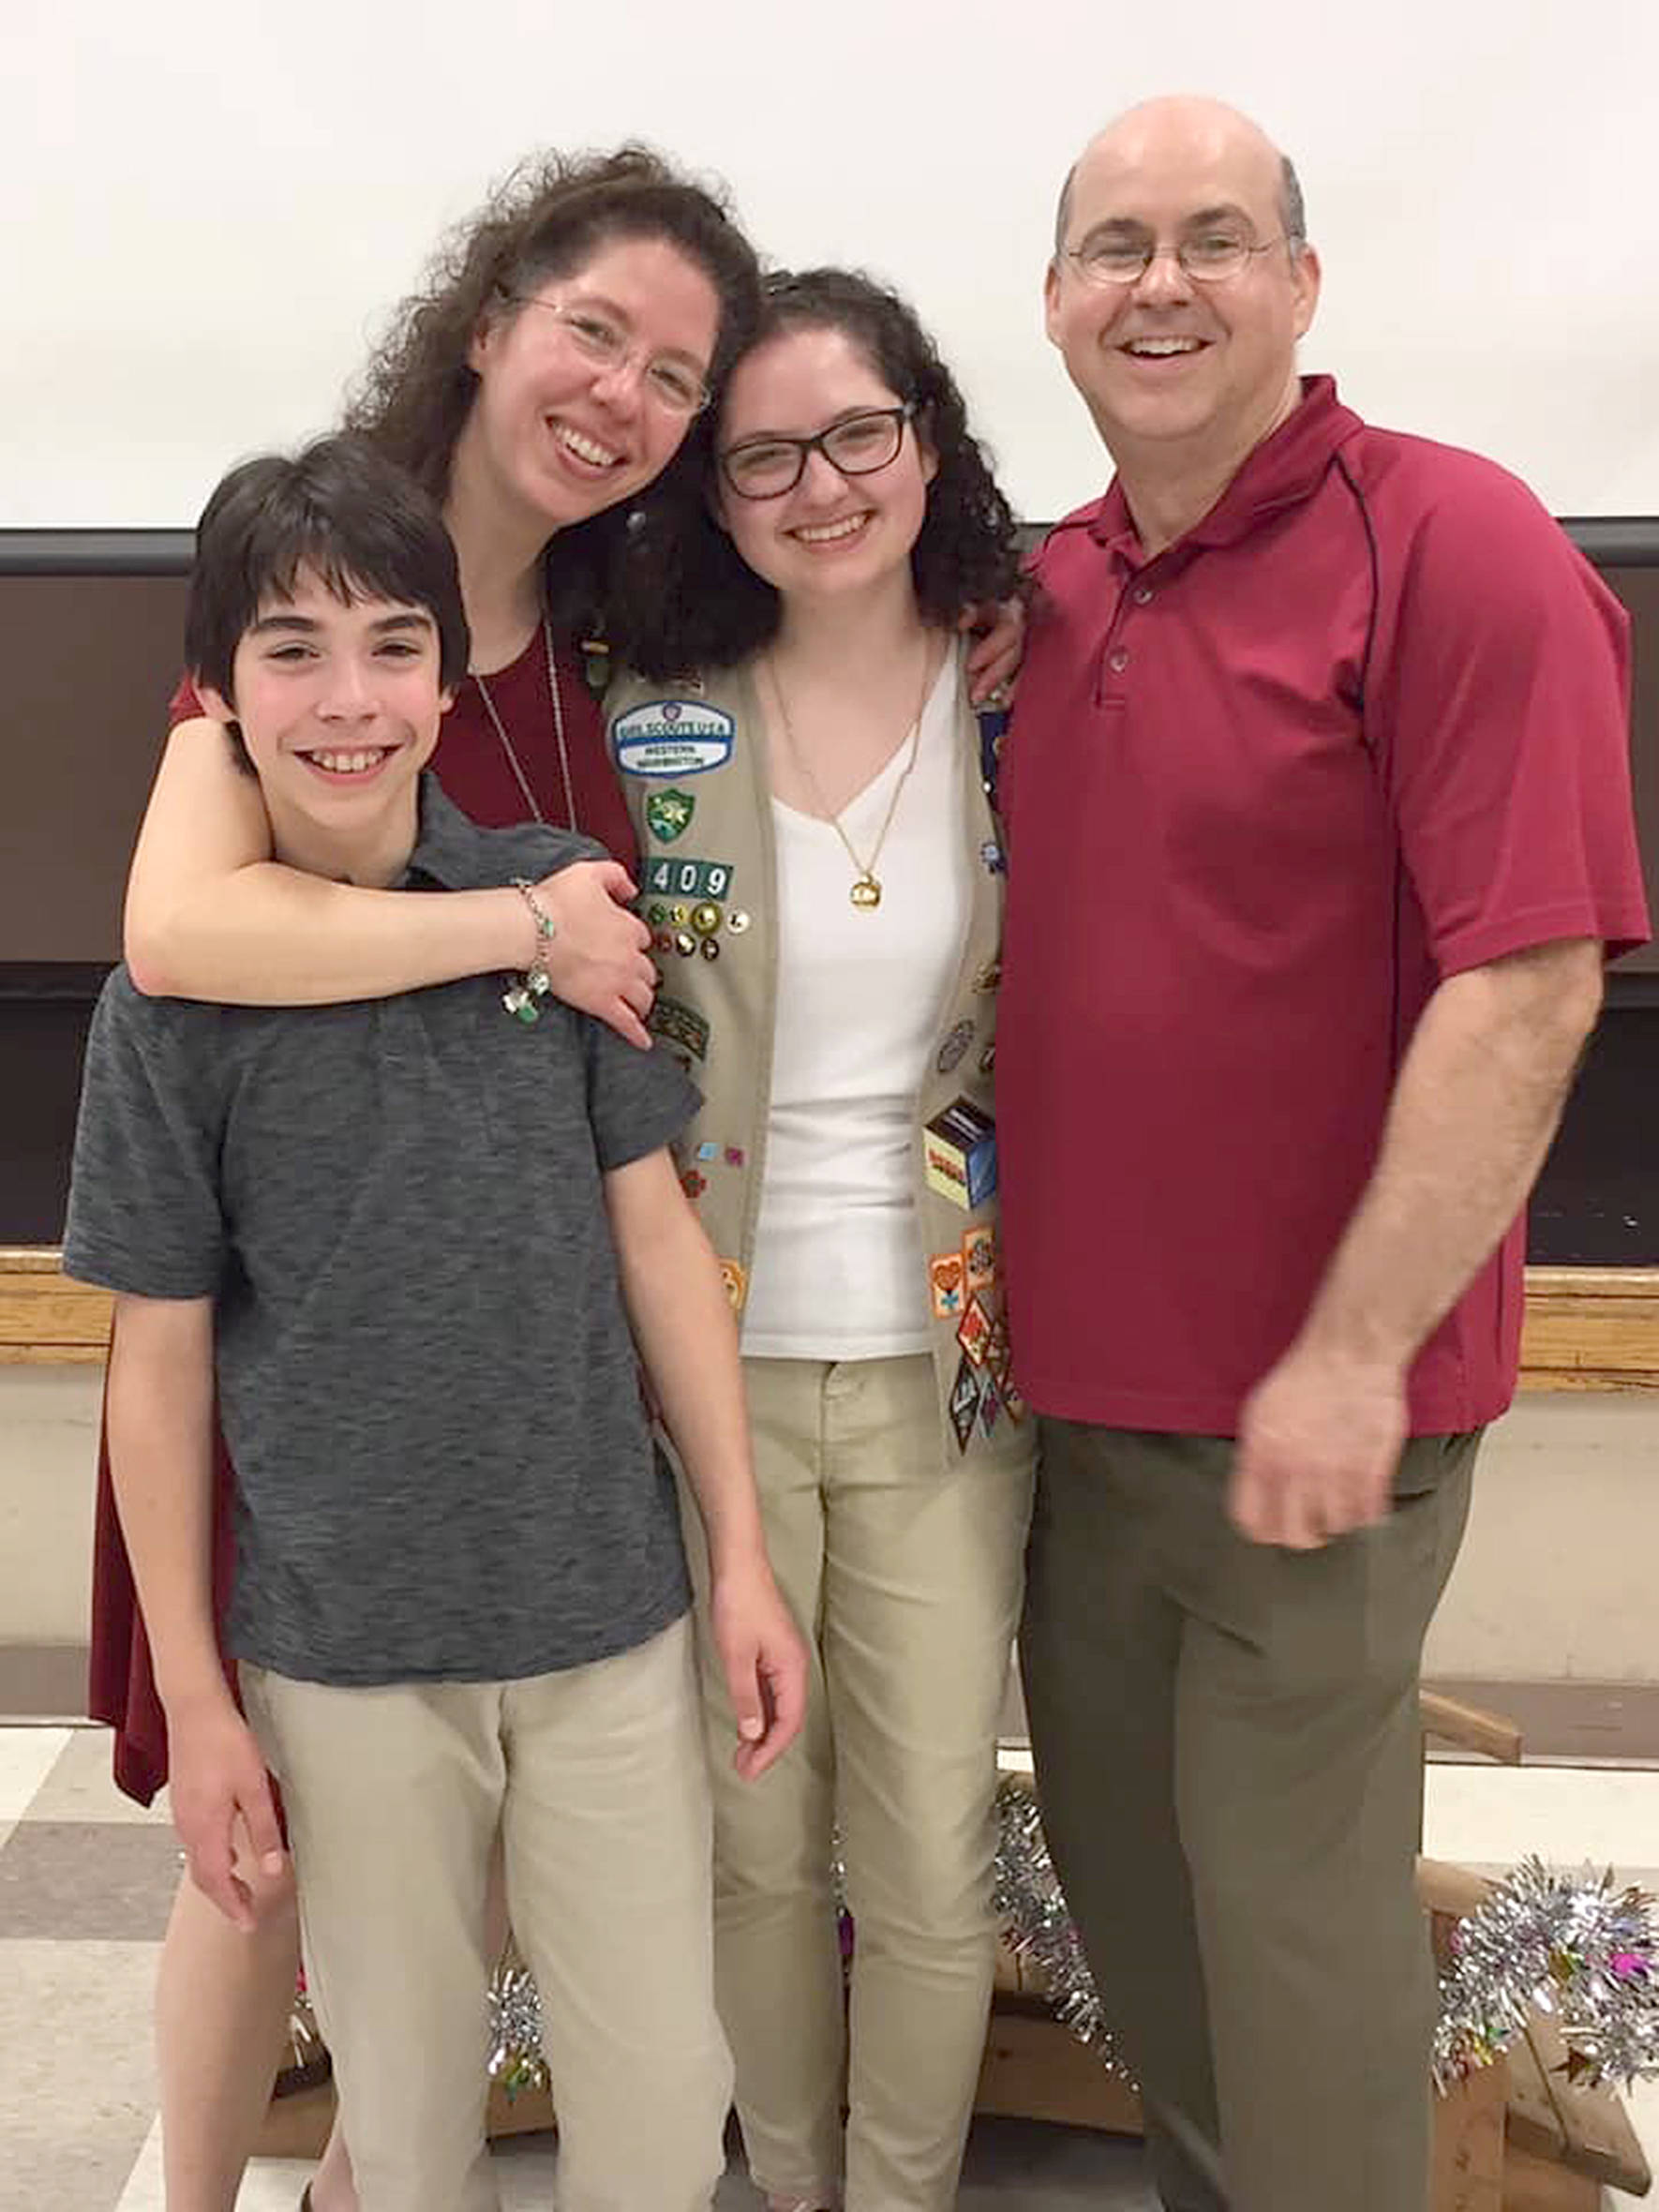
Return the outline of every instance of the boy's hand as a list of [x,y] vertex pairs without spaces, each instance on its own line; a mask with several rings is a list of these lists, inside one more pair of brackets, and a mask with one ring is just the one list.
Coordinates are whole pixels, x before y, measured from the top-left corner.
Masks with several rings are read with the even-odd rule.
[[265,1763],[250,1729],[228,1696],[180,1714],[169,1710],[170,1792],[173,1820],[195,1886],[241,1931],[251,1934],[258,1918],[256,1891],[235,1873],[233,1837],[238,1821],[245,1828],[255,1866],[265,1882],[275,1881],[288,1865]]
[[799,1732],[804,1715],[808,1671],[807,1650],[764,1562],[714,1573],[710,1596],[710,1625],[733,1708],[740,1741],[732,1764],[746,1780],[755,1779],[781,1756]]
[[973,638],[964,667],[970,700],[975,707],[1007,704],[1024,657],[1025,613],[1024,602],[1017,598],[973,607],[964,614],[961,625]]
[[[565,1003],[602,1021],[638,1049],[649,1049],[651,1039],[643,1024],[655,994],[656,974],[647,954],[650,933],[628,906],[636,888],[619,861],[576,861],[534,885],[535,895],[554,924],[554,937],[546,949],[546,966],[554,994]],[[533,938],[528,957],[534,958]]]

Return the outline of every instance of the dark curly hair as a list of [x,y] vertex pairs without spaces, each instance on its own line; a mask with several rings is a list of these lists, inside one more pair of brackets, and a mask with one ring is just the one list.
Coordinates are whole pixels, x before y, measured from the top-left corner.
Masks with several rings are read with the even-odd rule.
[[[523,311],[515,299],[578,268],[614,239],[666,240],[707,275],[720,301],[720,324],[709,381],[716,393],[754,331],[760,300],[760,266],[721,188],[682,174],[647,145],[627,143],[611,153],[547,154],[524,162],[497,187],[480,212],[453,231],[435,254],[420,289],[401,303],[349,396],[345,427],[366,436],[442,502],[456,443],[480,382],[467,356],[481,325]],[[596,618],[609,596],[609,576],[627,527],[627,511],[608,510],[559,532],[549,545],[546,576],[549,609],[561,628],[574,633]],[[707,416],[700,418],[660,483],[699,484],[706,463]],[[641,496],[649,509],[656,487]]]
[[[932,624],[951,629],[970,607],[1009,596],[1017,589],[1019,569],[1014,519],[983,450],[969,429],[964,396],[928,333],[904,300],[863,272],[823,268],[768,276],[757,330],[745,351],[782,334],[805,329],[839,330],[859,346],[896,397],[917,403],[916,428],[937,456],[938,469],[928,489],[926,517],[911,554],[920,613]],[[705,476],[694,490],[681,475],[628,531],[612,605],[612,641],[621,661],[654,679],[735,664],[761,649],[778,631],[782,606],[776,589],[747,566],[710,513],[714,440],[707,435],[700,442]]]

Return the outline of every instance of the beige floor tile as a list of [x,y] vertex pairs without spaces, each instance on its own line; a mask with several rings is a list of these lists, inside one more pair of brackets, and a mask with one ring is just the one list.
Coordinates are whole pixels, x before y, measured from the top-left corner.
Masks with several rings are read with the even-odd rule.
[[159,1941],[163,1936],[179,1879],[178,1851],[172,1831],[115,1823],[60,1823],[29,1819],[18,1824],[0,1861],[0,1936],[58,1941],[67,1947],[83,1941]]
[[0,1818],[18,1819],[29,1811],[32,1801],[70,1741],[71,1731],[62,1727],[0,1727]]
[[70,1731],[68,1741],[38,1791],[31,1810],[31,1817],[75,1822],[102,1821],[165,1826],[168,1816],[164,1801],[145,1809],[118,1791],[111,1775],[111,1734],[107,1729],[87,1726]]
[[1507,1868],[1531,1852],[1558,1864],[1611,1863],[1634,1880],[1659,1871],[1659,1771],[1552,1768],[1449,1766],[1431,1767],[1427,1775],[1424,1846],[1430,1856],[1465,1863]]
[[149,2020],[157,1947],[149,1943],[58,1943],[12,1940],[0,1944],[0,2142],[4,2143],[7,2207],[51,2207],[52,2212],[113,2212],[154,2119],[156,2093]]

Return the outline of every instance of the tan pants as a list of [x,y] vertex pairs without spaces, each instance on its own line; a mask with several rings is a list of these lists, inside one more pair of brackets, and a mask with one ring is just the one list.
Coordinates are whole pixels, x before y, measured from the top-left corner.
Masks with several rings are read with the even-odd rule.
[[485,1891],[494,1836],[501,1830],[511,1924],[541,1991],[544,2041],[559,2118],[560,2212],[706,2212],[723,2168],[731,2065],[712,2001],[710,1811],[688,1626],[683,1621],[635,1651],[580,1668],[508,1683],[333,1688],[243,1668],[248,1718],[283,1790],[298,1882],[306,1972],[334,2062],[362,2212],[486,2212],[497,2204],[484,2137],[486,2050]]
[[1153,2168],[1168,2212],[1425,2212],[1428,2185],[1431,1962],[1412,1878],[1422,1815],[1417,1683],[1423,1637],[1457,1549],[1467,1512],[1476,1436],[1418,1438],[1403,1453],[1390,1520],[1307,1554],[1248,1544],[1227,1522],[1223,1502],[1233,1447],[1224,1440],[1126,1432],[1045,1420],[1021,1652],[1046,1836],[1106,2007],[1143,2086]]
[[[931,1361],[920,1357],[841,1363],[751,1360],[745,1368],[764,1525],[775,1574],[814,1653],[807,1721],[799,1741],[756,1785],[733,1775],[730,1708],[706,1637],[700,1647],[715,1799],[717,1991],[737,2066],[737,2098],[753,2176],[766,2193],[829,2204],[844,2191],[850,2212],[940,2212],[952,2205],[985,2032],[994,1950],[991,1908],[995,1731],[1009,1665],[1030,1502],[1030,1427],[1010,1431],[1000,1461],[944,1467]],[[830,1872],[834,1826],[839,1823],[856,1943],[852,1974],[850,2070]],[[706,1592],[707,1564],[692,1530],[694,1575]],[[843,2140],[843,2081],[851,2111]]]

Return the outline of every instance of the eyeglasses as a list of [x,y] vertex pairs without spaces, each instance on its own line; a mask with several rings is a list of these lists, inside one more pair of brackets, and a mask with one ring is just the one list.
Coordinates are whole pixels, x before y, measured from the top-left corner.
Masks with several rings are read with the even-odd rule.
[[767,436],[746,441],[726,449],[717,456],[721,474],[731,490],[744,499],[762,500],[784,496],[800,483],[809,455],[817,452],[844,477],[871,474],[891,464],[901,451],[905,426],[919,411],[915,400],[892,408],[863,411],[845,416],[813,437]]
[[1128,285],[1140,281],[1157,258],[1173,257],[1188,278],[1206,284],[1223,283],[1238,276],[1251,261],[1278,246],[1295,244],[1285,234],[1259,243],[1231,231],[1201,232],[1168,247],[1112,234],[1086,242],[1081,248],[1064,249],[1063,258],[1072,262],[1085,280],[1095,284]]
[[640,364],[644,390],[666,411],[682,416],[693,416],[706,408],[711,396],[707,381],[686,361],[671,353],[646,354],[633,344],[626,329],[615,319],[597,307],[569,306],[534,295],[505,291],[502,296],[515,304],[537,307],[554,316],[575,351],[605,370],[612,373],[637,360]]

